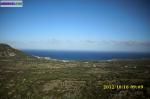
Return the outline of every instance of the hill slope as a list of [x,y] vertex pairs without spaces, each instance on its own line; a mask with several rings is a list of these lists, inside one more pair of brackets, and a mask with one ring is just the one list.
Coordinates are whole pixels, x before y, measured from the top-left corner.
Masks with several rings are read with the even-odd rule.
[[6,44],[0,44],[0,57],[3,58],[1,57],[6,58],[17,58],[21,59],[23,58],[32,57],[28,55],[23,52],[13,48],[10,46]]

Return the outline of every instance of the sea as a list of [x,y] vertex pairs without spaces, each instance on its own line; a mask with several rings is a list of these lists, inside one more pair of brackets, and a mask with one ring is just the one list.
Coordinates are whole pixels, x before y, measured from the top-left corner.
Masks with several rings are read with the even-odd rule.
[[21,50],[24,52],[29,55],[41,57],[45,57],[49,59],[63,60],[82,61],[92,61],[107,60],[128,59],[150,59],[150,53],[130,52],[97,52],[81,51],[62,51],[46,50]]

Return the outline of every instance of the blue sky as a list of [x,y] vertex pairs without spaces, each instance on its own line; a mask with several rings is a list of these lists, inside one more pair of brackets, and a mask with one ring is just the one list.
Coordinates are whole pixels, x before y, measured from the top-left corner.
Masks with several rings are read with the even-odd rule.
[[22,49],[30,49],[63,50],[76,50],[99,51],[112,51],[145,52],[149,52],[150,50],[150,4],[149,0],[23,0],[24,4],[22,8],[0,8],[0,43],[7,43],[17,48]]

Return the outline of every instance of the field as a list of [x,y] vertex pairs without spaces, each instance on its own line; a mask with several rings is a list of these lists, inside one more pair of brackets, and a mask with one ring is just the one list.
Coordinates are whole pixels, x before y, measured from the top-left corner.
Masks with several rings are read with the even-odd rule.
[[[37,59],[35,58],[19,59],[7,58],[1,57],[0,62],[0,99],[150,99],[150,60],[124,60],[102,61],[74,61],[66,62],[54,60]],[[122,87],[116,87],[120,85]]]

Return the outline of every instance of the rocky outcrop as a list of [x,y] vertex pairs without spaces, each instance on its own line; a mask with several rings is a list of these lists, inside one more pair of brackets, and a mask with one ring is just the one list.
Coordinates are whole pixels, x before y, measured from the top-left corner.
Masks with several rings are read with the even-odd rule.
[[10,46],[6,44],[1,44],[0,42],[0,57],[8,57],[17,58],[21,58],[30,57],[30,56],[19,50],[15,49]]
[[15,49],[11,48],[9,45],[5,44],[0,44],[0,57],[11,57],[16,56]]

